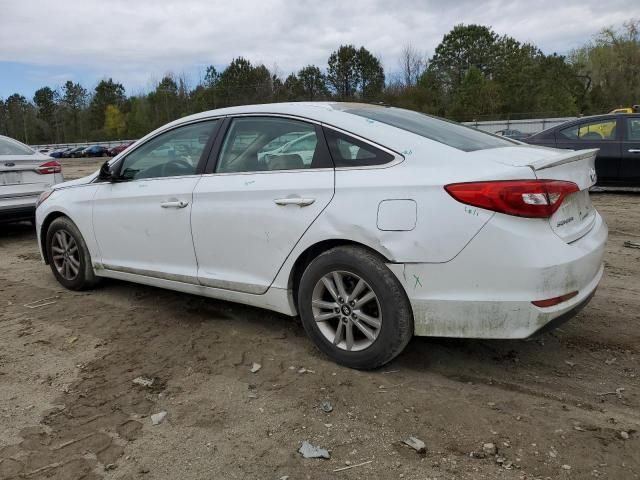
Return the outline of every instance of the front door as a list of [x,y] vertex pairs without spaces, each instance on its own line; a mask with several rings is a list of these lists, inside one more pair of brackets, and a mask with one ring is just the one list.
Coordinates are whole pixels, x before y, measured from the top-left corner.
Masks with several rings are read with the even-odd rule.
[[121,181],[101,184],[94,198],[93,213],[94,230],[101,256],[101,262],[106,269],[149,276],[190,283],[197,283],[197,268],[191,233],[192,193],[199,179],[207,143],[216,130],[217,119],[181,126],[159,134],[133,150],[122,159],[119,166]]
[[[239,117],[231,120],[225,137],[209,173],[204,175],[194,190],[192,217],[193,238],[198,260],[198,274],[201,285],[256,294],[266,292],[289,254],[301,237],[331,200],[334,192],[334,170],[320,126],[293,119],[261,116],[257,117]],[[295,143],[295,148],[287,148]]]

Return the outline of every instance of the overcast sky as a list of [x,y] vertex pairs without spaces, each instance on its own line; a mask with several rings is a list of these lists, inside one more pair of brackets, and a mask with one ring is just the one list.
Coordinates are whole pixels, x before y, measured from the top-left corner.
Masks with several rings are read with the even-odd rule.
[[474,23],[491,26],[496,32],[534,43],[546,53],[566,53],[587,41],[604,26],[619,25],[633,17],[640,18],[640,0],[321,0],[0,0],[0,98],[18,92],[30,97],[39,86],[58,87],[68,79],[81,82],[90,89],[102,78],[111,77],[124,84],[129,94],[146,90],[166,72],[185,73],[194,85],[209,64],[224,68],[234,57],[241,56],[276,69],[282,77],[308,64],[316,64],[325,69],[328,55],[341,44],[363,45],[381,58],[387,74],[399,71],[399,53],[408,42],[430,56],[442,38],[454,25]]

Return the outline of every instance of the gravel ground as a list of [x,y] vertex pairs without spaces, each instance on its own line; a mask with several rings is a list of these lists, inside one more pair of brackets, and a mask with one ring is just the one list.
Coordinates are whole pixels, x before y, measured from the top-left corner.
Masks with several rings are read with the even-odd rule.
[[[33,230],[28,223],[0,228],[0,479],[259,479],[348,479],[363,478],[448,479],[640,479],[640,250],[624,247],[625,240],[640,241],[640,195],[594,194],[594,203],[609,223],[610,237],[607,249],[605,275],[595,298],[575,319],[556,330],[529,341],[488,341],[415,338],[400,357],[379,371],[361,372],[342,368],[328,361],[310,344],[297,320],[262,310],[118,281],[105,281],[94,291],[80,293],[63,290],[39,258]],[[64,162],[66,177],[73,178],[95,170],[101,161],[73,160]],[[304,459],[297,451],[304,440],[331,451],[331,459]],[[420,454],[400,443],[411,435],[426,443],[426,453]],[[168,414],[160,425],[152,425],[151,415],[164,411]],[[154,379],[151,387],[132,383],[139,376]],[[50,303],[37,309],[24,306],[45,297]],[[320,407],[327,400],[334,409],[329,413]],[[262,367],[252,374],[254,361]]]

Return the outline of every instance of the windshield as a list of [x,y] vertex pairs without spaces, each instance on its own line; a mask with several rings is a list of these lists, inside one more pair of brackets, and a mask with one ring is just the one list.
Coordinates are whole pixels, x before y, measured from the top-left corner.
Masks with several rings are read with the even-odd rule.
[[0,137],[0,155],[31,155],[36,152],[25,145],[17,141],[4,137]]
[[344,105],[336,104],[334,108],[356,115],[396,127],[463,151],[468,152],[479,150],[513,146],[518,144],[504,137],[499,137],[453,122],[413,111],[398,108],[369,105],[360,105],[348,104]]

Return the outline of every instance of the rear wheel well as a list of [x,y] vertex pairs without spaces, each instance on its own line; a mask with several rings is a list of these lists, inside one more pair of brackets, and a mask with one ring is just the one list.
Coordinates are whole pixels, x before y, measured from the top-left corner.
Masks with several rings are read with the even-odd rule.
[[310,246],[297,258],[292,268],[289,280],[289,290],[292,292],[294,305],[298,308],[298,290],[300,280],[307,266],[319,255],[326,251],[339,246],[356,246],[368,251],[377,256],[385,263],[390,263],[390,260],[374,249],[358,242],[342,239],[333,239],[331,240],[325,240]]
[[49,264],[49,259],[47,255],[46,242],[46,237],[49,227],[53,221],[57,218],[65,216],[62,212],[51,212],[45,219],[42,224],[40,235],[40,243],[43,254],[44,259],[46,264]]

